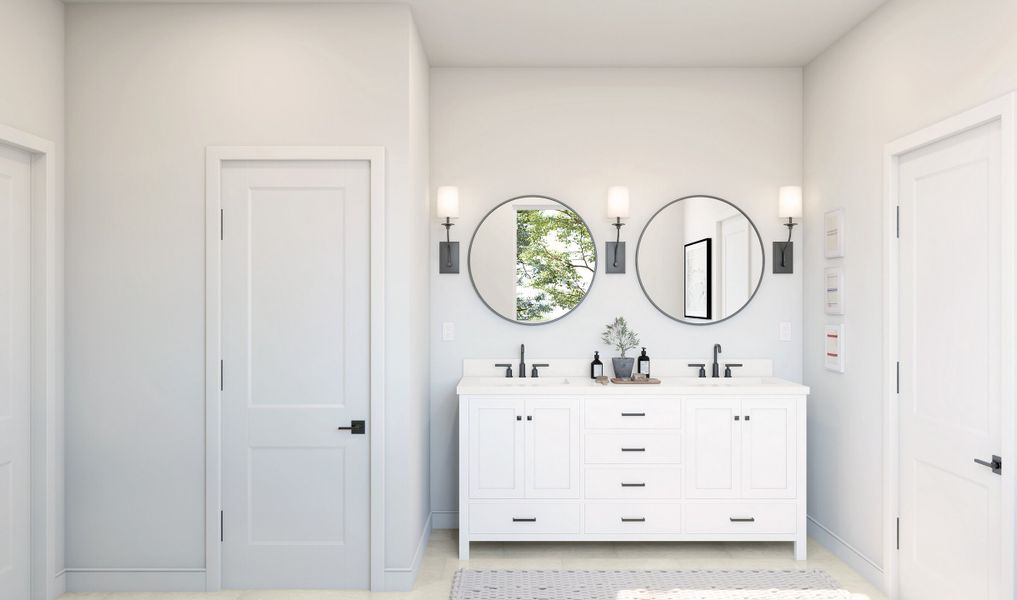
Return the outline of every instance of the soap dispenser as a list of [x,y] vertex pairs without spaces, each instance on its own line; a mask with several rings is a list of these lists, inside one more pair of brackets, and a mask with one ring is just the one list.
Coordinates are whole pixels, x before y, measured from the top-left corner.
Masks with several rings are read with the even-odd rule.
[[646,348],[643,346],[641,354],[638,358],[637,373],[646,377],[650,377],[650,359],[646,352]]
[[595,355],[593,360],[591,363],[591,379],[595,379],[604,375],[604,366],[603,362],[599,359],[599,351],[595,351]]

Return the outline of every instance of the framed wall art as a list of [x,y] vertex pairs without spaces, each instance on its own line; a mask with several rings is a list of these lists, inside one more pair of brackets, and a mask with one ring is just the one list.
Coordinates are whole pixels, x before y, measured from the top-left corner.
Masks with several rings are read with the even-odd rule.
[[685,306],[684,314],[685,318],[712,319],[712,241],[709,237],[684,245],[684,284]]

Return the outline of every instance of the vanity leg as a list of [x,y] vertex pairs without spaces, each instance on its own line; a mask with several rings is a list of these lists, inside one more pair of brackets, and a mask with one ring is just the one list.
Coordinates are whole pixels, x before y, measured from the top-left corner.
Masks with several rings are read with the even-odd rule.
[[462,530],[460,530],[459,537],[459,560],[469,560],[470,548],[470,544],[468,536],[464,534]]
[[807,560],[807,538],[803,536],[803,537],[797,539],[794,543],[794,556],[795,560]]

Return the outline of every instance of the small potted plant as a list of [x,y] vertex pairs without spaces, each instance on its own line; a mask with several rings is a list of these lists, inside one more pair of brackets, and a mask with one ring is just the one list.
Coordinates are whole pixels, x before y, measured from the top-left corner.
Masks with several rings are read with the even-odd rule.
[[613,357],[612,361],[615,377],[624,379],[631,377],[635,359],[634,357],[626,357],[627,351],[639,347],[640,342],[638,336],[629,326],[623,317],[617,317],[613,322],[607,325],[602,335],[602,341],[618,350],[620,357]]

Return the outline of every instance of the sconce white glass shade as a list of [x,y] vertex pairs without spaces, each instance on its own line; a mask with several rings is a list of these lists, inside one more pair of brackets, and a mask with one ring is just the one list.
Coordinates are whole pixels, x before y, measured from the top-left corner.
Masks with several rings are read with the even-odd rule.
[[454,186],[440,186],[437,190],[437,215],[440,219],[453,218],[458,218],[460,213],[459,192],[458,187]]
[[784,186],[779,188],[779,218],[783,219],[790,218],[802,218],[803,203],[802,188],[799,186]]
[[629,217],[629,188],[622,186],[613,186],[608,189],[607,206],[608,217],[611,219],[619,218],[624,219]]

